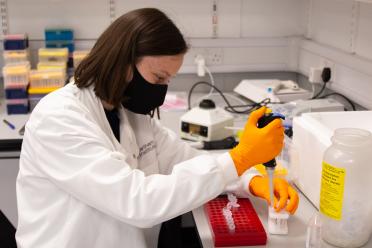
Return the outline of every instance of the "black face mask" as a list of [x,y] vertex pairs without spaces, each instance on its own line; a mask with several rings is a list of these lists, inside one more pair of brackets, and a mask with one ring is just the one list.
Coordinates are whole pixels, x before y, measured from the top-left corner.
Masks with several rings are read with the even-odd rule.
[[133,73],[133,78],[129,83],[124,93],[126,100],[122,100],[122,105],[129,110],[135,113],[142,114],[148,114],[163,104],[167,91],[167,85],[153,84],[145,80],[135,66]]

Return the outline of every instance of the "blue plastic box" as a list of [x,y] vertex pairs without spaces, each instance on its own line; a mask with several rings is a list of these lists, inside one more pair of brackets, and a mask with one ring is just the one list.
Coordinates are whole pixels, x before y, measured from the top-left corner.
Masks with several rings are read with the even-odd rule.
[[4,50],[24,50],[28,48],[29,46],[28,36],[25,34],[15,34],[13,35],[6,35],[5,34],[3,43],[4,47]]
[[[29,111],[29,106],[28,99],[19,99],[14,100],[8,100],[7,103],[7,114],[27,114]],[[10,101],[14,101],[13,103]]]
[[47,40],[46,43],[46,48],[68,48],[69,53],[72,53],[75,49],[73,41],[53,41]]
[[71,29],[45,29],[45,40],[48,41],[71,41],[74,39],[73,30]]
[[5,92],[6,99],[15,99],[28,98],[28,95],[27,88],[7,88],[6,87]]

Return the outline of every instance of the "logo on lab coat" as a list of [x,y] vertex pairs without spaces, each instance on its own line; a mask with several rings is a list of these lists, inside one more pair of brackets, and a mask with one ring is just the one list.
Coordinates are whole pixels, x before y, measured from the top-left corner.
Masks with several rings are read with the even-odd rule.
[[153,140],[149,142],[140,147],[139,152],[138,159],[140,159],[145,155],[156,148],[156,145],[154,141]]

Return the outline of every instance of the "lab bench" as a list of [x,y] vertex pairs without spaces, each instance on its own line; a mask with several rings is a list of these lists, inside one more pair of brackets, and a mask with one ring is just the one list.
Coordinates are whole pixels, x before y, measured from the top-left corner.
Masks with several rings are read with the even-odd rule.
[[[259,247],[282,248],[296,248],[305,247],[307,232],[307,225],[311,218],[317,211],[314,205],[297,189],[300,199],[298,208],[295,214],[289,218],[288,223],[289,232],[288,235],[270,235],[268,232],[268,210],[266,202],[256,197],[251,197],[250,200],[267,233],[267,244],[264,246],[245,246],[248,247]],[[211,229],[203,206],[193,210],[192,213],[197,229],[201,244],[205,248],[209,248],[214,247],[214,244]],[[163,125],[178,133],[180,128],[179,119],[185,111],[171,111],[167,112],[161,112],[161,121]],[[336,247],[322,241],[322,248],[331,248]],[[368,243],[362,247],[366,248],[372,248],[372,240],[370,239]],[[243,126],[244,122],[240,123],[246,118],[241,118],[238,123],[235,123],[236,126]],[[222,151],[214,151],[218,153]]]
[[[19,134],[19,129],[25,124],[30,115],[7,115],[4,106],[4,101],[0,101],[0,119],[6,119],[17,127],[13,130],[2,122],[0,126],[0,140],[2,148],[6,147],[6,143],[14,148],[0,150],[0,204],[0,208],[15,226],[17,222],[17,212],[16,203],[15,182],[19,167],[18,168],[20,149],[22,138]],[[317,211],[315,207],[311,204],[301,192],[299,192],[300,202],[297,212],[288,219],[289,235],[271,235],[267,233],[267,242],[266,246],[246,246],[250,247],[290,248],[305,247],[307,226],[310,219]],[[212,234],[203,206],[193,210],[192,213],[201,243],[204,248],[214,247]],[[179,120],[181,116],[185,111],[161,111],[161,123],[174,131],[178,132],[179,128]],[[265,201],[255,197],[250,198],[250,199],[266,231],[267,229],[267,206]],[[322,248],[326,248],[335,247],[323,242]],[[364,248],[372,247],[371,238]],[[240,122],[237,126],[242,126]],[[241,118],[241,121],[246,118]]]
[[[5,101],[0,98],[0,170],[0,209],[15,227],[18,220],[17,215],[16,192],[16,179],[19,168],[19,158],[22,141],[22,137],[19,133],[19,130],[24,126],[30,115],[7,115],[6,110]],[[15,126],[15,129],[12,129],[2,121],[5,119]]]

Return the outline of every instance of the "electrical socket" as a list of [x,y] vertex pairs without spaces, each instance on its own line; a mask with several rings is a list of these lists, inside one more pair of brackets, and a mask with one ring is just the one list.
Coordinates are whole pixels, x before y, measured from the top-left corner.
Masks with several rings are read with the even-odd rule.
[[321,75],[323,70],[323,67],[310,67],[310,70],[308,79],[310,83],[315,84],[320,84],[322,83],[322,79]]
[[332,61],[328,59],[322,59],[319,67],[310,67],[309,78],[309,82],[315,84],[321,84],[323,83],[322,79],[322,75],[323,69],[327,67],[331,69],[331,79],[330,81],[336,77],[334,77],[335,69],[335,63]]
[[205,64],[206,66],[217,65],[221,65],[223,62],[223,49],[221,48],[194,48],[190,51],[192,52],[191,58],[192,56],[194,63],[198,56],[202,56],[205,60]]
[[330,68],[331,72],[331,77],[330,82],[334,80],[335,76],[335,62],[331,60],[325,58],[322,60],[322,64],[321,67],[323,68],[327,67]]
[[206,63],[210,65],[219,65],[223,63],[223,49],[221,48],[210,48],[206,50],[208,50],[208,54]]

